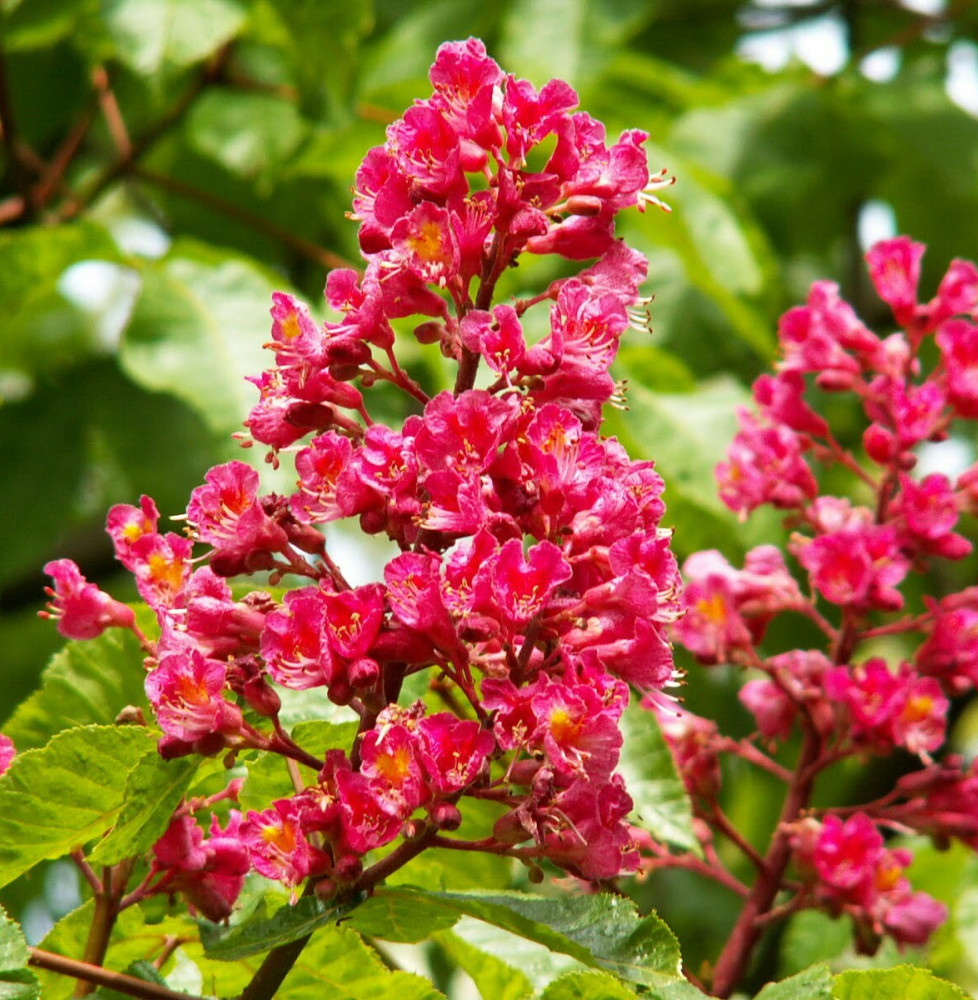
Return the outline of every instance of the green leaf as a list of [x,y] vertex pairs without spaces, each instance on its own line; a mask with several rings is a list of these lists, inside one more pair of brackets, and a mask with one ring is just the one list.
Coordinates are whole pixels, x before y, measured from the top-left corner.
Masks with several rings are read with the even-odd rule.
[[296,107],[292,102],[266,94],[236,91],[231,89],[212,89],[203,94],[195,104],[187,120],[187,134],[189,142],[198,152],[220,164],[231,172],[247,179],[256,177],[267,181],[273,173],[290,159],[304,137],[306,126]]
[[[75,0],[30,0],[18,4],[5,17],[3,25],[3,45],[6,52],[42,48],[53,45],[70,34],[78,21],[82,6]],[[6,8],[7,4],[0,4],[0,8]]]
[[6,913],[0,908],[0,997],[4,1000],[35,1000],[40,994],[40,987],[36,978],[27,968],[29,952],[26,942],[18,925],[7,917]]
[[350,912],[356,904],[331,904],[312,896],[301,897],[295,904],[280,905],[269,916],[269,905],[279,903],[281,896],[257,896],[249,911],[237,914],[234,923],[229,926],[209,924],[201,925],[201,938],[207,957],[223,961],[232,961],[262,953],[304,937],[326,924],[333,923]]
[[145,703],[143,654],[136,638],[128,630],[112,629],[93,640],[70,642],[53,657],[43,674],[41,687],[19,706],[3,729],[21,751],[43,746],[55,733],[71,728],[96,724],[111,724],[120,710],[128,704]]
[[766,985],[757,996],[755,1000],[829,1000],[832,996],[833,981],[831,973],[826,966],[817,965],[784,980]]
[[853,934],[851,921],[848,917],[834,918],[817,910],[801,911],[792,917],[785,930],[781,949],[779,971],[781,975],[801,971],[818,962],[831,962],[836,959],[851,945]]
[[444,1000],[444,995],[434,988],[427,979],[401,971],[393,972],[382,963],[376,953],[364,943],[354,931],[341,926],[332,926],[319,932],[305,949],[282,985],[279,995],[290,1000],[440,1000]]
[[563,975],[548,986],[541,995],[541,1000],[631,1000],[636,994],[618,979],[604,972],[574,972]]
[[469,975],[475,984],[483,1000],[524,1000],[533,993],[533,984],[520,969],[473,945],[456,934],[445,932],[436,936],[437,942],[455,964]]
[[239,429],[242,420],[258,398],[253,386],[244,377],[260,373],[269,362],[261,345],[267,340],[270,323],[268,316],[273,286],[258,269],[239,259],[222,259],[214,253],[212,261],[180,256],[146,265],[142,291],[124,336],[120,362],[133,379],[147,388],[170,393],[196,409],[214,431],[227,433]]
[[419,919],[426,919],[425,914],[440,909],[462,916],[471,916],[570,956],[588,966],[602,968],[632,982],[650,986],[680,976],[680,957],[678,943],[669,928],[654,914],[642,918],[632,901],[604,894],[580,897],[548,898],[518,893],[456,892],[427,892],[402,888],[381,888],[374,896],[412,902]]
[[404,896],[395,890],[377,893],[366,900],[352,912],[346,923],[361,934],[394,942],[414,943],[425,940],[435,933],[446,930],[454,925],[460,917],[457,913],[437,906],[431,907],[419,904],[410,892]]
[[241,6],[233,0],[103,0],[103,14],[107,28],[117,48],[118,57],[137,74],[153,76],[162,73],[170,73],[205,59],[233,37],[244,23],[245,13]]
[[123,804],[124,783],[121,779],[149,749],[153,735],[147,728],[86,726],[56,735],[45,748],[18,754],[0,785],[0,886],[5,885],[42,860],[60,857],[102,834],[113,825]]
[[149,849],[167,829],[174,810],[179,804],[196,773],[201,758],[194,756],[165,761],[155,749],[146,753],[128,775],[124,796],[124,804],[117,823],[109,835],[100,842],[89,856],[90,862],[101,865],[113,865],[126,858],[137,857]]
[[849,970],[835,976],[832,992],[833,1000],[963,1000],[969,995],[958,986],[937,977],[927,969],[903,965],[891,969]]
[[658,840],[699,855],[701,848],[693,830],[691,806],[685,787],[676,769],[674,760],[663,737],[656,716],[636,704],[630,704],[622,718],[624,742],[618,770],[625,779],[626,788],[634,803],[633,815],[637,817],[642,827],[647,830]]

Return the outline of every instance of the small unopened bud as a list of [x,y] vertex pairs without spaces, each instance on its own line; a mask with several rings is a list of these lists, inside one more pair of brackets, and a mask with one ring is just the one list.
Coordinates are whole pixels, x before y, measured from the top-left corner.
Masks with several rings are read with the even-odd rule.
[[448,802],[439,802],[431,810],[430,817],[433,824],[440,830],[454,831],[460,827],[462,822],[462,816],[457,806]]
[[896,443],[892,433],[876,424],[871,424],[865,431],[863,435],[863,443],[867,453],[872,460],[882,465],[887,464],[892,458],[896,448]]
[[419,820],[410,820],[404,825],[403,832],[404,839],[409,841],[418,839],[426,833],[427,829],[427,824]]
[[359,690],[364,690],[375,685],[380,675],[380,667],[376,661],[366,656],[351,663],[348,669],[348,675],[351,686]]
[[336,894],[338,890],[338,885],[332,878],[322,878],[315,885],[314,891],[317,897],[325,901],[331,900]]
[[527,759],[516,762],[508,772],[510,781],[515,784],[522,785],[530,785],[540,768],[541,762],[537,760],[530,759]]
[[443,339],[445,332],[445,327],[443,323],[432,320],[422,323],[414,328],[414,335],[420,344],[433,344]]
[[541,867],[534,863],[528,863],[527,866],[528,869],[527,874],[528,880],[533,884],[539,884],[543,882],[544,878],[544,873]]
[[354,691],[351,685],[345,680],[338,679],[329,684],[327,691],[327,695],[330,701],[337,705],[343,706],[348,705],[354,696]]
[[208,734],[193,741],[191,745],[192,751],[202,756],[214,757],[228,746],[225,736],[221,732]]
[[360,363],[347,362],[345,363],[335,363],[329,366],[329,373],[331,377],[338,381],[351,381],[361,374]]
[[133,725],[146,726],[146,722],[144,714],[140,707],[132,705],[127,705],[118,713],[115,719],[116,725]]
[[157,749],[162,759],[169,760],[189,755],[194,751],[194,747],[192,743],[169,736],[162,736],[157,744]]
[[275,717],[281,709],[281,700],[278,695],[263,678],[251,678],[244,683],[242,693],[249,706],[260,715],[268,717]]
[[354,855],[345,855],[336,860],[333,873],[336,882],[345,883],[354,881],[359,877],[363,870],[362,860]]
[[567,199],[566,204],[566,211],[571,215],[590,217],[596,216],[600,214],[603,206],[601,199],[595,196],[581,195],[574,195]]

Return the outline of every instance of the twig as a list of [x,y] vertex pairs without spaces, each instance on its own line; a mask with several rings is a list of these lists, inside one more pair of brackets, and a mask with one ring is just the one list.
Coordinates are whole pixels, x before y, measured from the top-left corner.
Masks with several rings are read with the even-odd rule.
[[126,171],[145,182],[203,205],[229,217],[281,243],[290,249],[328,269],[339,268],[354,268],[353,264],[341,256],[307,240],[263,217],[219,196],[195,187],[177,179],[164,175],[131,163]]
[[87,963],[32,947],[30,951],[29,964],[38,968],[75,978],[79,981],[103,987],[145,1000],[202,1000],[188,993],[175,991],[163,986]]
[[143,155],[175,124],[180,121],[201,93],[220,78],[230,54],[230,45],[225,45],[211,59],[197,78],[165,114],[129,145],[128,155],[123,155],[98,175],[91,183],[62,213],[63,217],[72,217],[95,199],[115,181],[132,171],[137,160]]
[[132,144],[120,109],[110,84],[108,74],[104,66],[98,65],[92,70],[92,81],[96,91],[101,109],[114,144],[119,155],[124,158],[131,157],[132,153]]

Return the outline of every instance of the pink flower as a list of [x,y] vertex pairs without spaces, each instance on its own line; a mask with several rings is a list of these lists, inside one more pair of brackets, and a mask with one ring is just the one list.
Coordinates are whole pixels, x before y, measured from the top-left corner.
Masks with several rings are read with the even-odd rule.
[[827,815],[814,850],[813,861],[819,880],[831,890],[847,898],[857,900],[873,888],[877,868],[884,855],[883,838],[868,816],[858,812],[844,822],[834,815]]
[[572,570],[558,547],[549,541],[542,541],[530,547],[524,556],[521,540],[513,539],[504,544],[491,562],[494,607],[505,624],[514,628],[525,626],[535,617],[544,612],[551,594],[571,577]]
[[299,820],[299,809],[293,799],[275,800],[272,808],[261,812],[249,811],[241,829],[241,837],[248,850],[252,866],[261,874],[293,889],[310,875],[328,869],[328,859],[323,852],[312,846],[303,833]]
[[290,498],[290,508],[297,519],[304,523],[318,524],[341,518],[352,512],[342,501],[343,491],[341,484],[350,461],[352,446],[349,439],[331,431],[312,439],[310,446],[297,453],[295,460],[299,491]]
[[321,591],[313,586],[294,590],[285,595],[283,608],[272,612],[267,616],[261,638],[261,653],[272,679],[286,687],[297,690],[304,690],[329,683],[332,678],[333,668],[332,658],[324,635],[326,608]]
[[284,530],[267,515],[258,500],[258,472],[242,462],[233,461],[211,468],[205,476],[206,485],[198,487],[192,492],[187,511],[187,519],[199,540],[213,545],[212,566],[222,575],[232,575],[251,569],[270,568],[271,553],[283,550],[288,544],[288,538]]
[[716,474],[720,489],[720,498],[730,509],[744,517],[757,507],[767,503],[784,510],[799,507],[816,496],[818,489],[814,476],[802,456],[804,444],[797,434],[784,425],[765,426],[745,409],[738,412],[740,430],[727,450],[727,461],[717,465]]
[[963,319],[948,319],[941,324],[936,333],[936,341],[940,349],[944,366],[948,399],[959,416],[966,418],[978,418],[978,325]]
[[968,539],[952,531],[958,520],[960,511],[959,502],[946,476],[933,472],[918,482],[903,474],[900,478],[901,492],[893,503],[892,513],[900,517],[905,546],[910,549],[951,559],[963,558],[971,552],[972,546]]
[[738,698],[744,706],[754,717],[761,735],[768,739],[786,739],[790,736],[797,709],[796,704],[779,685],[767,678],[759,678],[746,682],[738,693]]
[[469,785],[479,777],[489,756],[495,748],[495,741],[491,733],[472,720],[460,720],[446,711],[423,718],[418,725],[418,733],[421,738],[420,755],[434,792],[439,795],[452,795]]
[[361,773],[373,781],[374,795],[392,815],[406,819],[429,795],[421,765],[422,760],[418,737],[403,725],[385,721],[381,712],[377,728],[367,731],[364,735],[361,747],[362,766]]
[[898,610],[903,604],[903,599],[896,587],[904,578],[909,569],[909,561],[900,551],[896,528],[891,525],[869,525],[862,527],[848,528],[820,535],[812,540],[799,540],[796,544],[796,554],[800,562],[809,572],[812,585],[831,603],[861,609]]
[[245,877],[251,869],[249,853],[241,837],[243,818],[237,810],[231,810],[226,828],[222,830],[216,816],[211,818],[210,836],[205,839],[204,832],[189,813],[176,816],[162,837],[154,844],[152,870],[160,875],[153,887],[153,892],[180,893],[185,896],[192,912],[199,911],[208,919],[217,922],[228,918],[243,886]]
[[153,499],[145,495],[140,498],[140,508],[125,504],[114,505],[107,514],[106,529],[113,542],[117,559],[129,570],[134,570],[134,564],[130,555],[133,545],[141,538],[147,535],[156,533],[159,517],[159,512]]
[[959,694],[978,684],[978,588],[968,588],[959,593],[950,595],[934,605],[934,619],[930,633],[916,653],[916,666],[922,673],[937,677],[954,693]]
[[700,579],[693,578],[688,584],[683,595],[684,614],[673,626],[673,637],[703,663],[712,664],[728,661],[737,650],[751,648],[753,641],[749,628],[737,608],[737,603],[731,583],[721,575],[712,574]]
[[945,319],[962,314],[973,314],[978,306],[978,268],[970,261],[955,259],[951,263],[939,286],[937,294],[926,308],[929,329],[937,328]]
[[920,261],[926,249],[923,244],[917,243],[904,236],[876,243],[865,255],[870,275],[878,294],[891,308],[898,325],[907,326],[913,322],[917,306],[917,288],[920,277]]
[[47,611],[40,612],[40,616],[56,619],[58,632],[67,638],[79,640],[95,638],[111,627],[131,628],[135,623],[135,616],[132,610],[100,589],[94,584],[89,583],[72,560],[62,559],[47,563],[43,571],[54,579],[54,588],[44,588],[50,599]]
[[145,685],[147,696],[156,714],[157,720],[166,735],[188,743],[215,734],[232,735],[240,731],[243,721],[240,709],[225,700],[222,695],[226,682],[226,668],[224,664],[204,657],[198,650],[194,649],[187,653],[175,651],[163,657],[158,666],[147,675]]

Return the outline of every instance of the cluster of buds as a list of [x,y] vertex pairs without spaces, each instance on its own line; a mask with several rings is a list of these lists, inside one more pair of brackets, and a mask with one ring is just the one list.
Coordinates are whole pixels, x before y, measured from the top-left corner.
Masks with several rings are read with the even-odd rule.
[[[854,917],[858,944],[871,951],[885,934],[903,943],[922,943],[947,914],[943,906],[910,888],[902,873],[910,853],[885,848],[881,830],[926,831],[942,844],[954,836],[975,847],[978,815],[974,772],[962,772],[959,760],[939,765],[931,757],[945,744],[950,700],[978,683],[978,589],[908,606],[904,584],[938,560],[958,560],[971,553],[972,544],[955,530],[961,515],[976,510],[978,464],[952,479],[942,473],[916,474],[919,446],[948,439],[956,421],[978,417],[978,267],[954,260],[931,302],[917,303],[922,246],[902,237],[876,244],[867,254],[870,277],[902,330],[881,338],[865,327],[831,282],[816,282],[805,305],[786,312],[778,328],[781,354],[775,373],[761,376],[752,387],[756,410],[739,413],[740,429],[717,473],[722,500],[743,518],[762,504],[783,510],[792,531],[787,548],[807,578],[807,587],[798,584],[779,549],[766,545],[748,552],[743,569],[734,568],[716,551],[697,552],[685,565],[685,614],[672,633],[702,664],[730,663],[751,673],[739,696],[758,727],[751,739],[734,743],[704,720],[663,710],[664,729],[704,821],[717,825],[721,753],[738,753],[782,778],[793,791],[794,815],[783,818],[780,837],[789,837],[804,882],[792,906],[818,906]],[[891,793],[842,822],[843,811],[807,810],[815,775],[844,757],[891,753],[897,748],[917,756],[924,768],[900,782]],[[850,397],[865,417],[861,454],[843,447],[817,409],[829,395]],[[824,643],[817,649],[769,650],[764,643],[772,619],[782,615],[803,616]],[[799,729],[803,735],[802,756],[791,771],[770,756]],[[853,499],[821,492],[829,470],[836,484],[849,475]],[[880,656],[882,637],[903,653],[890,662]]]
[[[258,472],[238,460],[213,468],[189,499],[186,534],[162,533],[153,500],[113,508],[107,522],[117,556],[156,615],[159,637],[140,637],[147,652],[146,691],[162,733],[164,756],[258,750],[290,758],[314,770],[313,783],[203,833],[184,810],[159,844],[145,891],[182,892],[208,917],[226,916],[246,866],[293,889],[313,877],[321,894],[361,889],[419,846],[494,852],[535,863],[543,858],[588,881],[613,877],[639,863],[627,817],[632,805],[619,774],[620,720],[631,686],[652,693],[673,680],[673,664],[666,629],[680,611],[680,580],[663,519],[662,481],[649,461],[632,461],[615,439],[600,437],[601,409],[617,392],[609,370],[647,270],[647,261],[613,235],[616,212],[657,202],[642,146],[646,133],[630,130],[609,146],[601,123],[574,109],[578,98],[567,84],[553,80],[541,90],[502,72],[478,40],[442,45],[430,73],[435,92],[389,127],[385,144],[369,151],[357,175],[354,207],[367,268],[331,272],[325,298],[342,319],[319,325],[305,305],[286,294],[274,295],[270,349],[276,364],[254,380],[261,397],[246,421],[249,445],[265,445],[274,465],[293,455],[298,484],[291,495],[261,495]],[[280,689],[319,690],[360,721],[355,742],[348,748],[299,746],[279,722]],[[64,635],[86,639],[109,625],[136,629],[129,610],[98,591],[63,561],[49,567],[55,579],[52,610]],[[354,516],[367,533],[386,535],[398,550],[376,582],[352,587],[328,552],[322,525]],[[398,364],[392,321],[417,316],[416,338],[459,364],[455,389],[430,396]],[[596,261],[528,298],[492,304],[499,277],[526,253]],[[415,412],[398,428],[373,419],[362,392],[380,381],[403,393]],[[467,796],[496,803],[499,819],[481,840],[456,839]],[[280,598],[259,588],[236,598],[225,578],[259,572],[291,588]],[[406,677],[429,671],[431,697],[447,710],[398,702]],[[533,307],[550,308],[550,330],[540,341],[528,344],[521,319]],[[366,854],[401,837],[404,849],[367,869]]]

